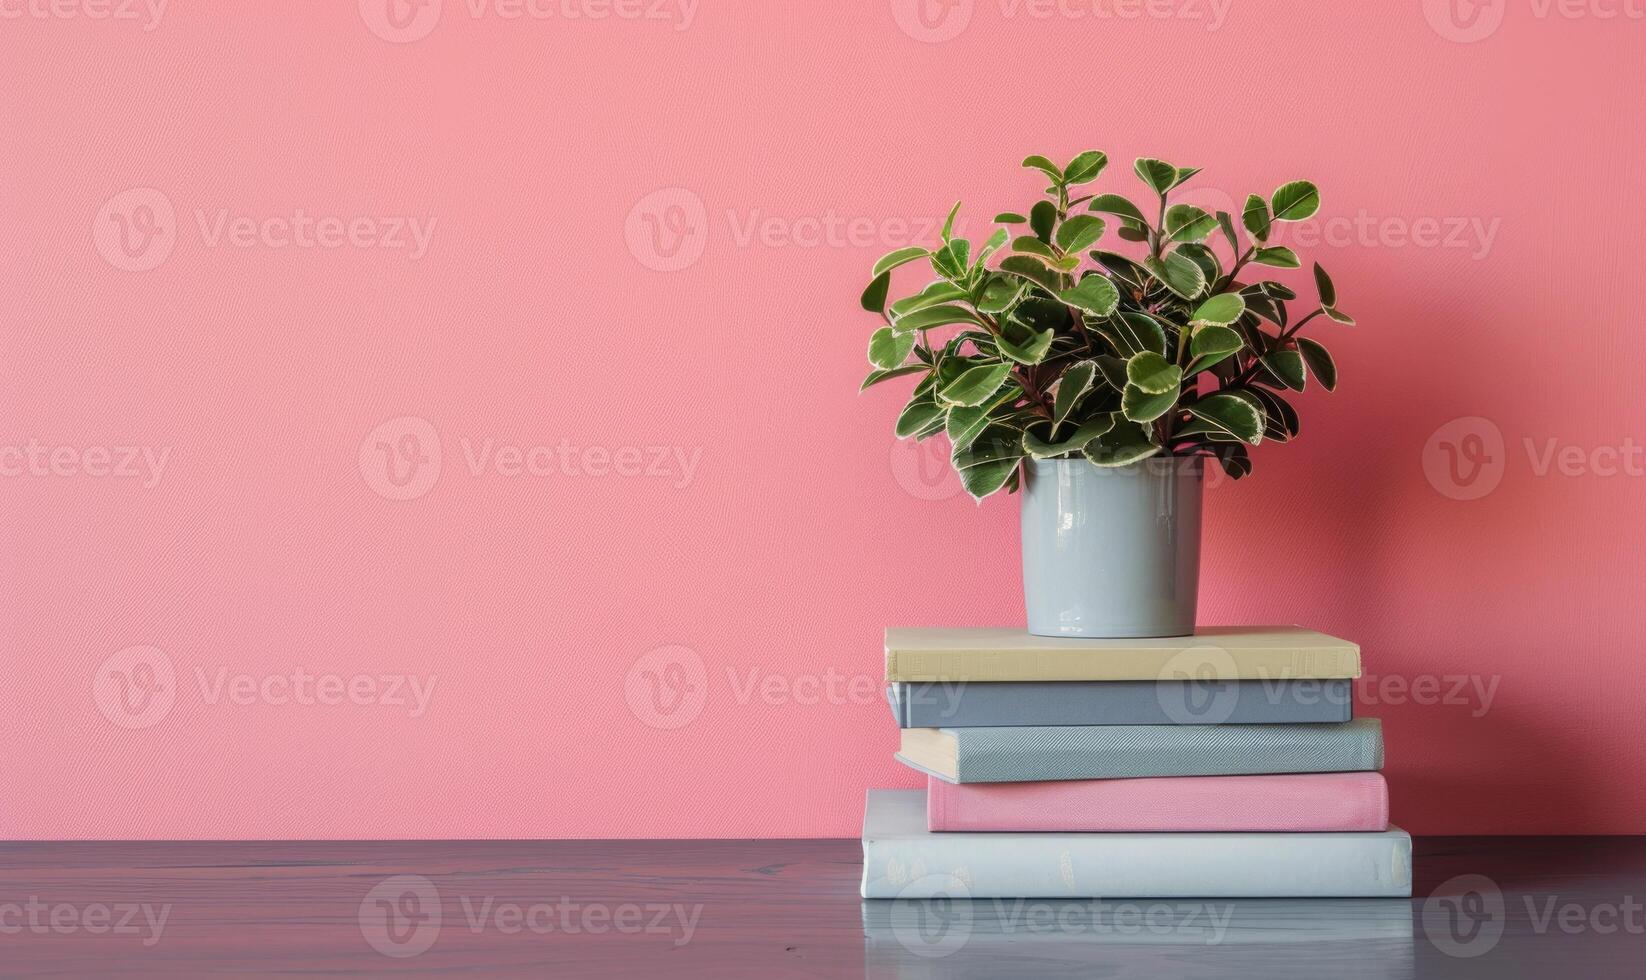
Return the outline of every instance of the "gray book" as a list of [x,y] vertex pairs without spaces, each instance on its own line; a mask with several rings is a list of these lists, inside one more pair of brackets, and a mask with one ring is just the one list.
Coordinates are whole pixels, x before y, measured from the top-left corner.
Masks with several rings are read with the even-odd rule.
[[954,681],[892,683],[886,693],[894,716],[901,728],[1116,725],[1336,723],[1352,719],[1352,680],[1279,679],[1259,681],[1214,681],[1010,682],[971,683]]
[[903,729],[899,761],[951,783],[1036,781],[1145,777],[1365,771],[1381,769],[1384,745],[1378,719],[1359,719],[1340,724],[1234,725],[1068,726]]

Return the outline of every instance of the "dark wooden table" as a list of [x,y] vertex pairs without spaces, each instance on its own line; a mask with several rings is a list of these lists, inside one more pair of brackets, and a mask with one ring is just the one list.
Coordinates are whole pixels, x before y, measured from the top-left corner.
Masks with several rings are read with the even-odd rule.
[[1646,977],[1646,838],[1429,838],[1417,843],[1417,900],[1201,901],[864,902],[858,898],[859,852],[856,841],[669,841],[202,843],[0,843],[0,975],[78,977],[123,973],[174,977],[212,973],[319,976],[361,973],[635,977],[1365,977]]

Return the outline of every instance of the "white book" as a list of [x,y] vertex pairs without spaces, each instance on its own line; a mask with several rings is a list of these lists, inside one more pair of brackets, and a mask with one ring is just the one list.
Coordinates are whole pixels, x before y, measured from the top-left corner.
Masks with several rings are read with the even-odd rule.
[[1336,898],[1411,897],[1411,837],[1404,831],[1308,833],[935,833],[927,830],[925,790],[868,790],[863,835],[864,867],[861,895],[865,898],[902,899],[952,898]]

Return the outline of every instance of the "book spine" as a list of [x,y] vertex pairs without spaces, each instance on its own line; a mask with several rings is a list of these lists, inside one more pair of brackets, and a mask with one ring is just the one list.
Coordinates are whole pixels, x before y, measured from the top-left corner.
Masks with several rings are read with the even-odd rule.
[[[886,682],[946,681],[951,682],[1160,680],[1176,673],[1181,665],[1172,654],[1158,652],[1096,656],[1089,653],[1033,651],[1011,656],[963,651],[886,651]],[[1213,673],[1209,680],[1353,679],[1361,676],[1360,656],[1357,648],[1317,650],[1241,651],[1205,664]]]
[[[1300,898],[1410,897],[1411,891],[1411,840],[1404,832],[1393,830],[1380,834],[948,834],[918,838],[864,839],[863,897],[884,899],[981,898]],[[931,869],[918,877],[909,869]]]
[[1077,728],[953,728],[959,744],[956,782],[967,783],[1190,776],[1367,771],[1380,769],[1383,761],[1381,726],[1375,718],[1335,725],[1088,726]]
[[993,683],[915,682],[890,685],[888,697],[894,698],[894,714],[903,728],[1019,727],[1104,725],[1243,724],[1339,723],[1352,719],[1352,686],[1349,680],[1292,680],[1207,682],[1151,681],[1087,682],[999,682]]
[[954,785],[935,778],[928,780],[928,829],[935,832],[1332,832],[1386,830],[1388,822],[1388,785],[1378,772],[1345,773],[1095,780]]

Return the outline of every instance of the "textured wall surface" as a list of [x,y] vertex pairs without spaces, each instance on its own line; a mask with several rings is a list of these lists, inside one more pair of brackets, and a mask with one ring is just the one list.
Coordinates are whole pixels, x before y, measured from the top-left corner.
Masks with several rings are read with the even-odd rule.
[[1364,644],[1360,710],[1385,720],[1395,820],[1422,833],[1646,832],[1646,750],[1640,738],[1644,342],[1633,310],[1643,241],[1639,109],[1646,40],[1641,11],[1609,3],[920,0],[813,4],[715,0],[365,0],[327,5],[0,2],[0,678],[0,837],[852,836],[867,787],[917,784],[890,756],[897,736],[879,692],[884,625],[1021,623],[1015,497],[972,505],[935,454],[893,441],[894,386],[857,395],[872,318],[854,307],[869,266],[882,251],[930,239],[955,198],[974,239],[997,210],[1026,207],[1041,185],[1017,161],[1099,147],[1116,161],[1097,187],[1136,193],[1135,155],[1206,167],[1187,200],[1221,207],[1299,176],[1321,184],[1324,210],[1283,239],[1330,269],[1358,326],[1319,329],[1343,370],[1338,393],[1306,392],[1300,441],[1258,449],[1252,478],[1208,490],[1203,622],[1300,622]]

